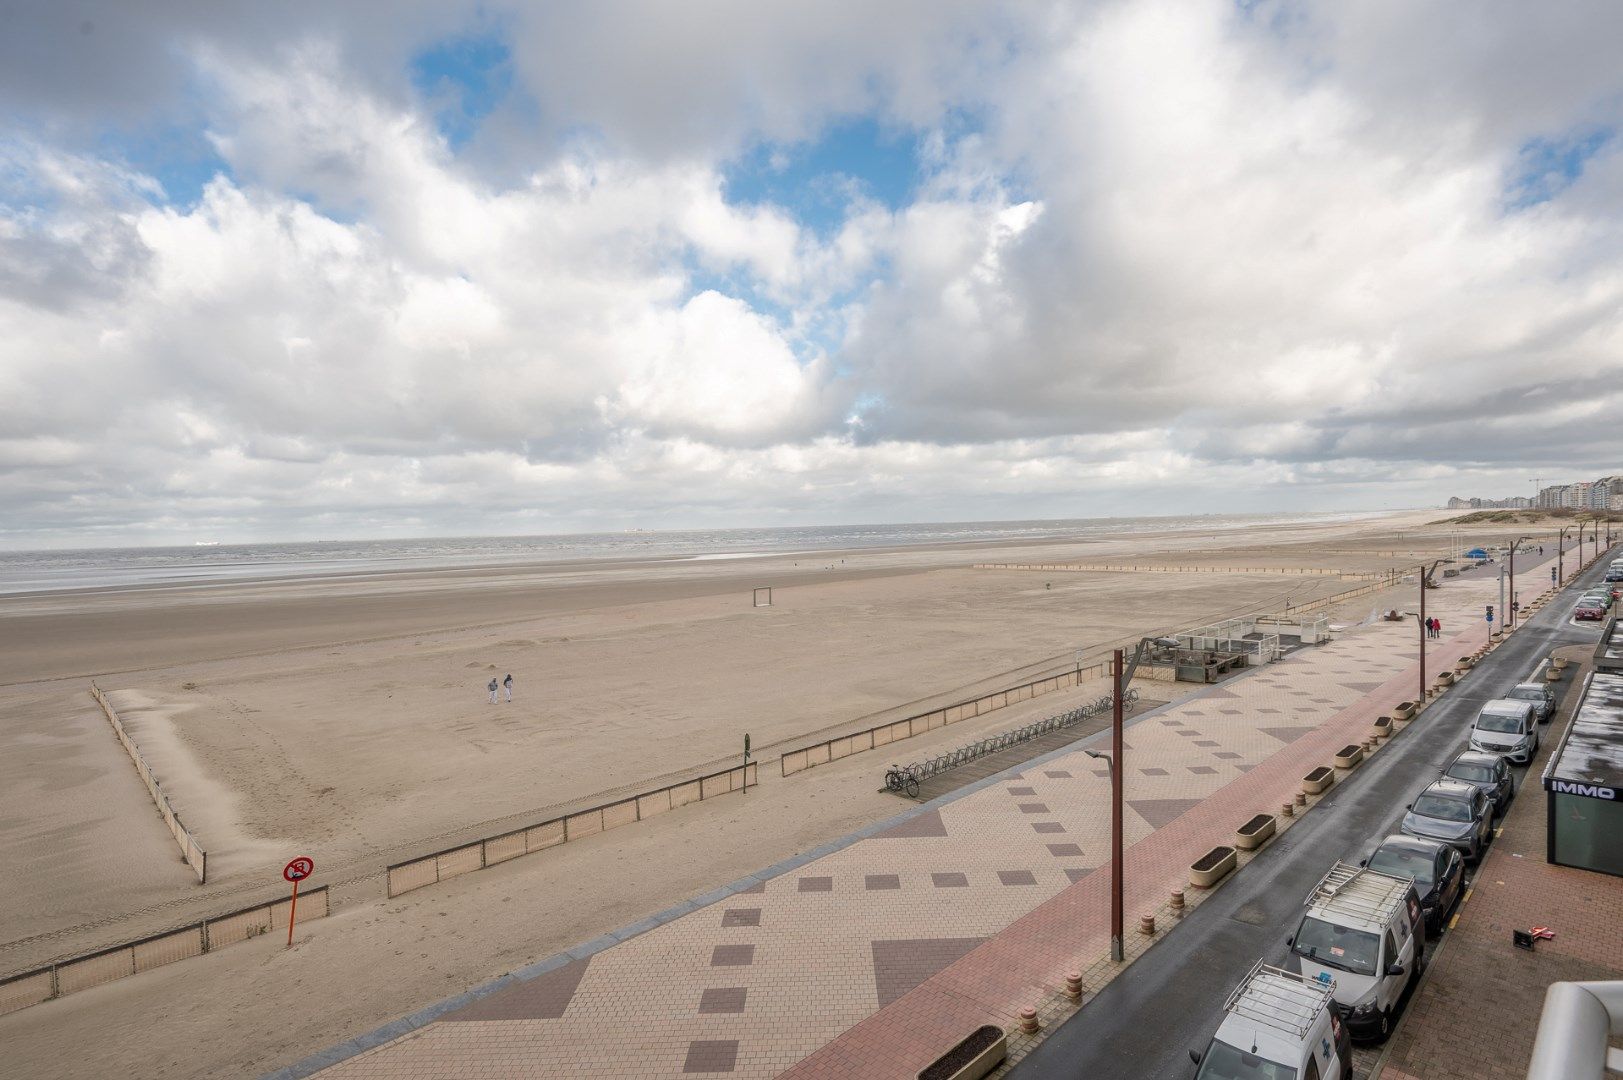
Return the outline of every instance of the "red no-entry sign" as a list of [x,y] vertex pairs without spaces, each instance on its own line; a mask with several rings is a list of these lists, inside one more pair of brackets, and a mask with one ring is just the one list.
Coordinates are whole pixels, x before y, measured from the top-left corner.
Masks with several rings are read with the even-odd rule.
[[313,873],[313,860],[302,856],[290,860],[283,869],[283,877],[293,885],[289,916],[288,948],[292,944],[296,913],[296,907],[299,882]]

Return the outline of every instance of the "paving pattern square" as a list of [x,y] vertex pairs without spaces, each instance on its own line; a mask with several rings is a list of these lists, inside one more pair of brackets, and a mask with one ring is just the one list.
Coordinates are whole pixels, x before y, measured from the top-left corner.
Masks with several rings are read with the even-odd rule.
[[967,875],[961,872],[936,872],[931,874],[932,884],[937,888],[967,888],[969,884]]
[[798,893],[823,893],[832,892],[834,879],[830,876],[803,876],[798,879]]
[[1032,826],[1035,832],[1039,834],[1060,834],[1066,831],[1062,823],[1055,821],[1049,822],[1034,822]]
[[762,908],[734,908],[723,911],[722,927],[753,927],[761,925]]
[[755,944],[724,944],[714,946],[710,963],[711,967],[736,966],[748,966],[754,964]]
[[706,989],[702,993],[698,1010],[701,1015],[716,1014],[736,1014],[745,1012],[747,996],[747,987],[723,987]]
[[737,1040],[695,1040],[690,1043],[683,1069],[683,1073],[731,1073],[736,1066],[739,1044]]
[[1050,854],[1055,857],[1077,857],[1083,854],[1082,848],[1074,843],[1064,843],[1062,844],[1048,844],[1047,848]]
[[868,891],[891,890],[899,890],[901,887],[899,874],[871,874],[865,876],[865,887]]
[[986,938],[972,937],[968,938],[928,938],[872,941],[871,946],[874,986],[878,1002],[881,1007],[901,997],[979,946]]
[[1035,874],[1028,870],[999,870],[996,875],[1004,886],[1027,886],[1036,884]]

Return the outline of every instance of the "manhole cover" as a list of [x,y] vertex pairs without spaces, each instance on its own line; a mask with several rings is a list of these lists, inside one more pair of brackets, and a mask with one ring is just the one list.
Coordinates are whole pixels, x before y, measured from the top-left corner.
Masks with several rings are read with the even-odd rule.
[[1238,910],[1231,918],[1237,921],[1258,926],[1266,926],[1275,921],[1258,905],[1253,903],[1245,905]]

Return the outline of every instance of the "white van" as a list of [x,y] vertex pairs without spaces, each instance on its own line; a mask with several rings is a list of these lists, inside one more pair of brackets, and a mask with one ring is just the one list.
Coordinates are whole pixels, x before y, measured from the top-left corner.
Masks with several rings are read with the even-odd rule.
[[1506,698],[1490,701],[1481,707],[1470,731],[1469,744],[1471,749],[1500,755],[1517,764],[1528,764],[1537,753],[1540,741],[1535,704],[1530,702]]
[[1258,961],[1226,1001],[1224,1019],[1203,1054],[1192,1050],[1189,1055],[1199,1067],[1195,1080],[1270,1080],[1275,1077],[1288,1077],[1294,1080],[1352,1080],[1350,1036],[1333,1006],[1333,987]]
[[1309,896],[1298,930],[1288,941],[1302,975],[1331,988],[1334,1001],[1353,1038],[1384,1041],[1391,1032],[1404,993],[1419,974],[1424,947],[1420,900],[1413,881],[1338,862]]

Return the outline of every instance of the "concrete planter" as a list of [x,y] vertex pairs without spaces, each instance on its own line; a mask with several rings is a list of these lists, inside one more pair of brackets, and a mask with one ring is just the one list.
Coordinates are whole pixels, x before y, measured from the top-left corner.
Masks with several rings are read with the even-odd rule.
[[1355,768],[1363,760],[1364,754],[1362,747],[1357,744],[1348,744],[1336,752],[1331,763],[1337,768],[1348,770]]
[[1243,850],[1255,850],[1276,833],[1276,822],[1274,816],[1269,814],[1258,814],[1249,820],[1236,831],[1236,846]]
[[1455,669],[1458,675],[1462,675],[1473,667],[1475,662],[1475,658],[1470,656],[1461,656],[1458,661]]
[[1450,671],[1444,671],[1437,677],[1437,683],[1442,686],[1448,686],[1453,684],[1456,680],[1456,674]]
[[1552,666],[1546,669],[1544,678],[1548,682],[1555,682],[1562,680],[1562,671]]
[[1237,853],[1233,847],[1220,846],[1212,849],[1191,866],[1189,879],[1191,884],[1197,887],[1208,888],[1215,884],[1237,867]]
[[1321,766],[1314,769],[1303,778],[1302,785],[1303,794],[1312,795],[1320,793],[1332,786],[1335,781],[1335,776],[1333,768],[1326,766]]
[[1003,1030],[993,1025],[985,1025],[972,1032],[950,1050],[917,1074],[917,1080],[980,1080],[996,1069],[1006,1057],[1007,1041]]
[[1373,737],[1385,739],[1393,733],[1393,719],[1389,716],[1379,716],[1372,724],[1371,730]]
[[1398,704],[1394,709],[1392,714],[1394,718],[1399,721],[1407,721],[1413,718],[1417,710],[1417,704],[1412,701],[1405,701]]
[[1569,662],[1567,658],[1561,657],[1552,657],[1550,662],[1552,667],[1557,670],[1563,670],[1568,666]]

